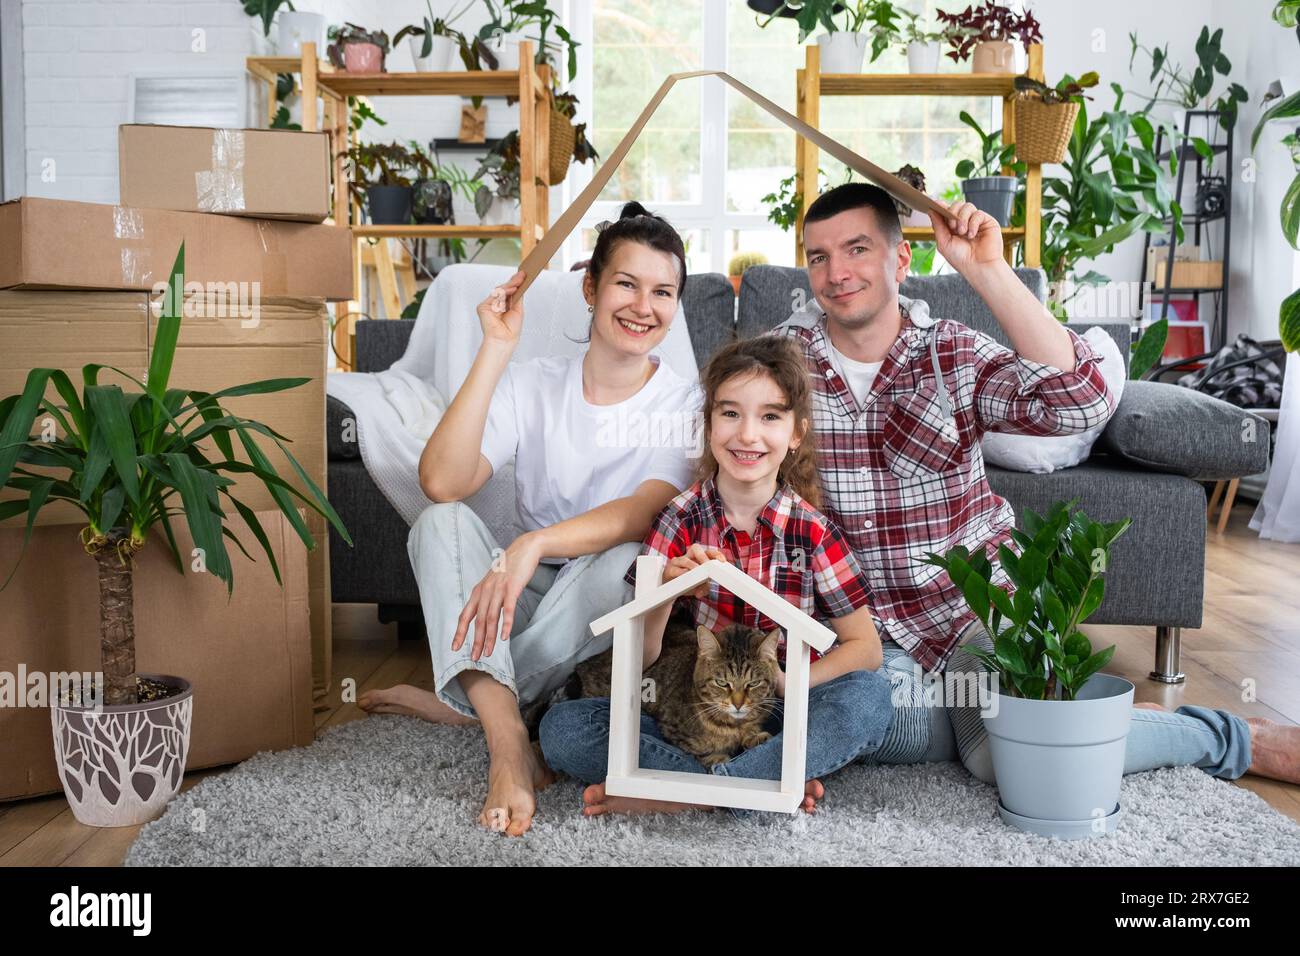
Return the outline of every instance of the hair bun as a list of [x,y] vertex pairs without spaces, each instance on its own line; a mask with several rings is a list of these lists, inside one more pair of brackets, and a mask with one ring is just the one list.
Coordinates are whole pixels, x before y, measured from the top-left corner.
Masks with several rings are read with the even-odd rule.
[[649,216],[651,215],[638,201],[628,201],[621,209],[619,220],[631,218],[638,216]]

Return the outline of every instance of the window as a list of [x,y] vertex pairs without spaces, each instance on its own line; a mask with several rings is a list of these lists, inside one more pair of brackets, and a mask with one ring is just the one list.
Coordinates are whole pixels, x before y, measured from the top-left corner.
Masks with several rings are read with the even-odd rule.
[[[620,203],[635,199],[668,217],[689,240],[688,259],[691,270],[725,272],[729,258],[739,251],[762,251],[773,264],[794,263],[794,236],[769,222],[762,198],[794,171],[795,133],[719,80],[685,80],[673,88],[582,222],[584,228],[567,243],[565,264],[587,257],[597,221],[616,218]],[[794,21],[777,19],[764,30],[743,0],[712,0],[706,3],[664,3],[659,0],[570,0],[570,18],[589,69],[580,67],[577,92],[603,163],[669,73],[706,69],[722,69],[794,113],[796,72],[805,63]],[[957,159],[977,156],[978,139],[957,117],[965,109],[988,130],[1000,127],[1000,109],[992,98],[828,97],[821,100],[821,130],[889,170],[911,162],[927,173],[927,191],[937,196],[954,184]],[[906,55],[892,48],[864,69],[874,72],[906,72]],[[590,181],[591,164],[575,166],[564,192],[565,205]],[[821,162],[830,183],[844,181],[846,168],[825,154]],[[924,10],[933,23],[934,0],[912,0],[898,5]],[[940,70],[965,71],[970,65],[943,58]]]

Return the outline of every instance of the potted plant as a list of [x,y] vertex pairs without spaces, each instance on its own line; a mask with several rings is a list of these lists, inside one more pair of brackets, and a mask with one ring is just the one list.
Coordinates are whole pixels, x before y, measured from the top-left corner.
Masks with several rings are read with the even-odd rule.
[[[891,45],[901,38],[897,21],[899,12],[889,0],[805,0],[782,3],[758,25],[765,28],[776,17],[795,18],[799,28],[798,42],[802,44],[820,25],[826,32],[818,36],[820,72],[825,73],[860,73],[870,36],[873,62]],[[842,24],[834,19],[842,12],[844,16]]]
[[[496,70],[519,70],[519,42],[525,39],[536,40],[535,63],[554,63],[554,59],[561,46],[564,50],[568,77],[571,82],[577,75],[576,50],[579,44],[558,21],[558,14],[549,8],[545,0],[483,0],[488,9],[488,21],[480,28],[477,38],[494,56],[498,63]],[[549,35],[552,30],[559,39],[559,43],[550,40]]]
[[[895,199],[895,204],[899,214],[901,225],[908,227],[925,227],[930,225],[930,220],[928,214],[914,210]],[[926,179],[922,170],[912,164],[906,164],[893,174],[904,182],[922,192],[926,191]]]
[[[318,52],[323,46],[326,20],[322,14],[296,11],[291,0],[241,0],[245,13],[262,20],[264,36],[269,37],[272,21],[277,25],[276,52],[282,55],[300,56],[303,42],[315,42]],[[287,9],[276,18],[276,13],[283,7]]]
[[1096,86],[1099,81],[1097,72],[1087,72],[1076,80],[1065,77],[1053,87],[1023,74],[1015,77],[1013,84],[1017,94],[1013,104],[1016,134],[1015,155],[1021,161],[1028,164],[1059,163],[1065,154],[1082,101],[1087,97],[1082,91]]
[[1209,117],[1204,115],[1187,117],[1189,111],[1212,109],[1220,112],[1219,125],[1229,133],[1235,124],[1238,104],[1248,101],[1248,92],[1239,84],[1233,83],[1211,103],[1210,99],[1215,81],[1215,73],[1227,78],[1231,68],[1230,60],[1221,52],[1222,28],[1211,34],[1204,25],[1195,44],[1197,65],[1189,79],[1179,64],[1170,61],[1167,45],[1150,49],[1139,43],[1135,33],[1131,33],[1130,71],[1139,52],[1145,54],[1151,62],[1149,81],[1155,83],[1155,89],[1148,95],[1144,112],[1148,112],[1157,103],[1173,106],[1175,110],[1174,139],[1180,142],[1185,136],[1202,142],[1214,139]]
[[385,144],[357,144],[349,150],[348,157],[354,173],[350,187],[355,198],[365,204],[371,223],[377,225],[401,225],[410,223],[413,189],[412,174],[418,166],[417,158],[399,142]]
[[328,59],[336,68],[350,73],[367,74],[384,72],[384,61],[389,48],[389,39],[384,31],[369,31],[353,23],[345,23],[343,27],[331,26],[328,32],[328,38],[333,41],[327,48]]
[[1029,10],[1020,14],[991,0],[986,0],[981,6],[970,6],[956,14],[939,11],[935,14],[950,30],[949,43],[952,48],[947,55],[956,62],[971,58],[973,73],[1015,73],[1013,39],[1018,39],[1026,49],[1030,43],[1041,42],[1040,24]]
[[[232,414],[220,404],[223,397],[270,393],[300,386],[308,379],[271,379],[208,393],[169,385],[183,307],[184,247],[182,243],[163,300],[145,385],[116,369],[111,370],[139,387],[137,391],[99,382],[104,365],[84,366],[80,391],[62,370],[36,367],[29,372],[22,393],[0,400],[0,487],[25,493],[25,497],[0,503],[0,520],[25,515],[28,542],[36,515],[48,502],[62,501],[86,515],[80,541],[98,566],[102,680],[76,698],[51,701],[56,759],[67,798],[77,820],[91,826],[133,826],[153,818],[180,788],[188,749],[193,688],[183,677],[136,672],[133,597],[133,557],[146,546],[151,531],[159,531],[183,574],[194,555],[181,556],[173,534],[172,518],[184,517],[207,570],[233,590],[233,573],[223,537],[229,537],[248,554],[226,522],[226,506],[235,509],[264,550],[278,582],[281,577],[269,540],[253,511],[229,491],[238,476],[262,483],[310,550],[315,544],[293,498],[325,517],[349,545],[351,540],[330,503],[285,446],[289,440],[261,423]],[[256,437],[276,443],[306,491],[299,491],[278,474]],[[37,419],[56,421],[63,437],[31,436]],[[236,460],[232,438],[238,441],[245,461]]]
[[504,137],[486,154],[473,178],[477,180],[489,179],[492,184],[484,183],[477,188],[474,201],[476,213],[484,225],[501,225],[517,222],[520,193],[520,163],[518,131],[512,131]]
[[[996,690],[985,699],[982,719],[987,730],[1003,819],[1016,828],[1063,838],[1082,838],[1114,832],[1134,688],[1125,678],[1099,673],[1113,657],[1114,645],[1097,653],[1079,628],[1102,603],[1110,546],[1129,528],[1131,518],[1107,524],[1094,521],[1070,502],[1055,503],[1045,517],[1026,509],[1022,529],[1010,532],[1019,553],[1004,544],[997,549],[999,578],[983,549],[972,553],[960,545],[941,555],[929,553],[925,561],[946,571],[994,642],[992,653],[965,645],[996,678]],[[1008,579],[1011,593],[1000,582]]]
[[550,115],[548,184],[553,186],[562,183],[572,162],[584,163],[598,158],[597,152],[585,135],[586,123],[574,124],[578,102],[577,97],[570,93],[552,93]]
[[448,16],[445,20],[434,16],[428,0],[426,0],[427,15],[423,19],[422,24],[409,24],[402,27],[393,38],[392,43],[395,48],[404,38],[408,38],[415,72],[444,72],[450,69],[453,56],[465,38],[450,25],[466,12],[474,0],[469,0],[466,6]]
[[453,199],[459,193],[468,203],[473,203],[479,182],[458,166],[449,164],[440,166],[416,141],[409,141],[408,147],[414,160],[414,168],[418,175],[413,183],[412,200],[412,213],[416,224],[454,224]]
[[[1296,175],[1284,193],[1280,214],[1283,236],[1292,247],[1300,252],[1300,133],[1294,130],[1281,138],[1281,144],[1288,148]],[[1300,287],[1282,299],[1279,309],[1279,336],[1286,352],[1300,352]],[[1253,153],[1266,124],[1272,121],[1300,117],[1300,91],[1283,97],[1265,97],[1264,106],[1277,99],[1263,112],[1252,134],[1251,147]],[[1282,26],[1295,27],[1300,38],[1300,29],[1297,25],[1297,15],[1300,11],[1300,0],[1283,0],[1274,10],[1273,17]]]
[[909,73],[916,74],[937,74],[942,42],[948,39],[948,31],[931,31],[922,28],[922,19],[920,15],[901,8],[898,12],[907,19],[903,32],[903,40],[902,47],[907,56]]
[[728,276],[736,294],[739,295],[741,281],[745,270],[754,265],[767,264],[769,260],[760,252],[739,252],[730,259],[728,266]]
[[[957,163],[955,173],[961,180],[961,187],[966,200],[993,217],[1001,228],[1010,224],[1013,207],[1020,184],[1020,178],[1025,173],[1025,163],[1014,161],[1015,145],[1001,145],[1001,130],[986,134],[976,121],[964,110],[959,115],[960,120],[974,130],[980,139],[980,155],[977,160],[963,159]],[[1011,168],[1015,175],[1005,175],[1000,171],[1005,168]]]
[[[1175,169],[1177,151],[1171,151],[1167,167],[1162,167],[1155,153],[1155,129],[1146,115],[1123,111],[1123,90],[1116,89],[1114,109],[1089,118],[1087,104],[1081,104],[1064,158],[1051,175],[1044,175],[1042,190],[1042,261],[1050,292],[1047,307],[1063,321],[1067,320],[1070,301],[1081,287],[1107,283],[1110,277],[1082,266],[1143,229],[1165,232],[1164,221],[1172,221],[1177,241],[1183,240],[1180,208],[1171,195],[1170,180],[1165,168]],[[1144,331],[1129,360],[1129,378],[1139,378],[1161,354],[1168,323],[1161,320]]]

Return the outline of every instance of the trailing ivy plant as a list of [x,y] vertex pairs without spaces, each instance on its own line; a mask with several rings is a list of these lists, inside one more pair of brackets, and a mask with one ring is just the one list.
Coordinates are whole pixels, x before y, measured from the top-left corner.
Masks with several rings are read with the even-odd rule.
[[1027,509],[1023,516],[1024,528],[1010,532],[1020,554],[1004,544],[997,549],[998,563],[1014,586],[1012,592],[993,582],[994,566],[982,549],[973,552],[960,545],[941,555],[930,552],[923,561],[946,571],[994,642],[993,653],[966,646],[990,671],[999,674],[1000,692],[1008,696],[1040,700],[1074,700],[1086,681],[1110,661],[1115,646],[1093,653],[1091,642],[1078,628],[1100,607],[1104,594],[1104,578],[1111,546],[1131,525],[1129,517],[1110,524],[1093,521],[1071,501],[1055,503],[1045,517]]

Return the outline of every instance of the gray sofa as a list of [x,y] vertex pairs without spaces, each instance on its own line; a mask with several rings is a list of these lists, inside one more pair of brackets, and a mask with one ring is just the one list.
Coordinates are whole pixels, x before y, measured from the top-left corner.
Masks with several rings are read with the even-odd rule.
[[[1026,508],[1041,512],[1060,499],[1074,499],[1095,520],[1134,519],[1130,531],[1115,544],[1104,601],[1091,623],[1153,626],[1157,630],[1153,679],[1179,683],[1179,629],[1202,625],[1206,517],[1205,481],[1256,474],[1268,466],[1268,422],[1256,420],[1253,441],[1243,441],[1245,413],[1237,407],[1173,385],[1132,380],[1090,458],[1079,466],[1044,475],[1014,472],[988,466],[989,484],[1021,514]],[[406,525],[369,480],[354,443],[343,442],[347,407],[330,398],[327,409],[329,497],[355,539],[354,549],[331,538],[331,573],[333,601],[377,604],[382,621],[397,621],[404,637],[421,634],[417,589],[405,555]],[[727,278],[716,274],[690,276],[682,303],[697,364],[702,366],[724,340],[761,334],[787,319],[795,288],[810,294],[803,269],[759,265],[746,270],[737,302]],[[1006,337],[985,304],[959,276],[909,277],[901,288],[905,296],[926,299],[934,316],[960,321],[1006,344]],[[403,353],[413,321],[379,320],[357,323],[358,372],[384,370]],[[1127,361],[1130,324],[1120,319],[1112,323],[1075,323],[1070,327],[1081,332],[1095,324],[1114,337]],[[1042,300],[1046,281],[1041,270],[1019,270],[1022,281]]]

